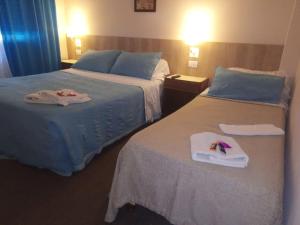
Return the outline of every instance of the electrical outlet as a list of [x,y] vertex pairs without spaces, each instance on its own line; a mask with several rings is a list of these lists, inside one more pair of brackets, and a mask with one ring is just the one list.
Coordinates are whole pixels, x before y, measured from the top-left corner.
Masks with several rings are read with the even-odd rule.
[[198,61],[193,60],[189,60],[188,63],[188,67],[193,68],[197,68],[198,66]]
[[82,53],[81,48],[76,48],[75,51],[76,55],[80,56]]

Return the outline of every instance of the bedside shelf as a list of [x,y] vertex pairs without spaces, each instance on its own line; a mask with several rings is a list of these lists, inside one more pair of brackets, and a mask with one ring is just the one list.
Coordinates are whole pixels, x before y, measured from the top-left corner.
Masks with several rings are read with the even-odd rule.
[[71,67],[71,66],[77,62],[77,60],[75,59],[68,59],[66,60],[61,60],[61,69],[67,69]]
[[189,102],[203,91],[208,87],[209,79],[205,77],[200,77],[180,75],[180,77],[176,78],[169,77],[165,78],[163,93],[163,102],[162,106],[163,116],[169,115],[183,106]]

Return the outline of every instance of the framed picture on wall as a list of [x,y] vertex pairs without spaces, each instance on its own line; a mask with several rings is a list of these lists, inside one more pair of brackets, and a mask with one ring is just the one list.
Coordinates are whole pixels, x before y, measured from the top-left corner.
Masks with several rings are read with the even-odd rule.
[[155,12],[156,10],[156,0],[134,0],[134,11],[137,12]]

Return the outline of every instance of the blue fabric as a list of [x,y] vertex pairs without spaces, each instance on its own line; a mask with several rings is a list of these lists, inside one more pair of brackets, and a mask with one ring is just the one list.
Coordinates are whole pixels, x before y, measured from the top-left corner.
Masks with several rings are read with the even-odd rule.
[[[14,78],[4,79],[0,80],[0,122],[1,126],[0,133],[0,155],[7,157],[16,159],[22,163],[42,168],[46,168],[62,175],[71,175],[72,172],[82,169],[96,153],[100,152],[103,147],[139,127],[145,124],[144,98],[143,91],[140,87],[115,83],[87,78],[58,71],[41,75],[36,75]],[[73,104],[65,107],[54,105],[28,104],[23,101],[24,95],[43,89],[47,89],[54,90],[64,88],[69,88],[84,93],[88,93],[92,101],[80,104]]]
[[105,73],[109,73],[113,64],[114,64],[117,58],[121,53],[121,51],[114,50],[98,51],[94,51],[90,50],[82,56],[81,57],[72,67],[78,69],[87,70],[97,72]]
[[122,52],[113,66],[110,73],[123,75],[146,79],[150,80],[154,71],[155,68],[159,61],[161,57],[161,53],[138,53]]
[[55,5],[55,0],[28,0],[24,1],[20,0],[0,0],[0,25],[3,38],[3,42],[9,65],[13,76],[19,76],[49,72],[59,69],[60,65],[60,57],[59,42],[57,28]]
[[261,75],[246,73],[225,69],[221,67],[217,67],[215,77],[211,86],[209,90],[208,95],[217,97],[234,99],[241,100],[257,101],[261,102],[270,103],[279,103],[281,95],[284,84],[284,78],[282,77],[267,75]]

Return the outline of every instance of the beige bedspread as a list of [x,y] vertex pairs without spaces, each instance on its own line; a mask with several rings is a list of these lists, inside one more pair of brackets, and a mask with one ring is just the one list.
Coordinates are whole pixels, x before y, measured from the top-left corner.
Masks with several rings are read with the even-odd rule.
[[110,199],[105,221],[112,222],[115,218],[120,207],[129,202],[138,204],[148,208],[167,218],[172,224],[181,225],[280,225],[282,217],[282,203],[284,160],[284,136],[233,136],[250,158],[248,167],[242,169],[226,167],[193,161],[191,157],[190,144],[190,136],[196,132],[210,131],[222,134],[218,127],[218,123],[239,124],[271,123],[284,129],[285,123],[285,116],[282,108],[273,106],[230,101],[206,97],[197,97],[195,100],[172,115],[139,132],[131,138],[119,154],[112,187],[110,194]]

